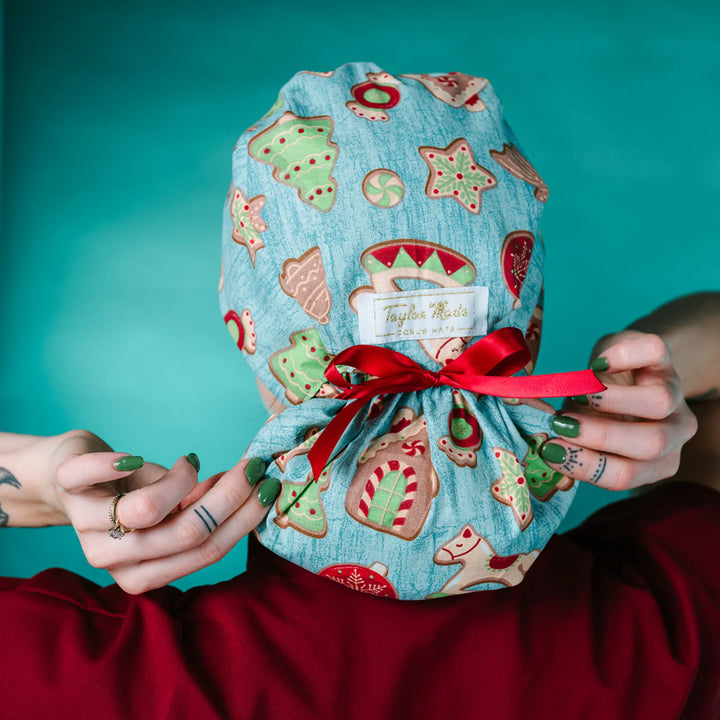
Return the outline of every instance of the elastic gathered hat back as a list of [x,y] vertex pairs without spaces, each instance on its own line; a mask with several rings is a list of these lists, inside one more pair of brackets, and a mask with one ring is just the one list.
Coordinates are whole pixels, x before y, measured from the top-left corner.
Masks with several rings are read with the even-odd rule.
[[322,431],[345,404],[324,374],[334,355],[367,341],[401,352],[427,370],[440,370],[483,335],[505,327],[520,328],[535,355],[540,340],[544,250],[538,229],[548,191],[504,120],[499,99],[486,79],[461,73],[393,75],[370,63],[351,63],[329,73],[299,72],[284,86],[269,113],[241,135],[234,152],[232,183],[225,208],[220,303],[228,329],[256,375],[288,409],[262,426],[246,454],[268,462],[267,474],[282,480],[282,492],[255,534],[270,550],[308,569],[366,593],[403,599],[420,599],[504,587],[520,582],[567,512],[575,491],[573,481],[546,466],[537,449],[551,435],[551,406],[541,401],[490,397],[447,387],[380,396],[351,423],[316,482],[306,456]]

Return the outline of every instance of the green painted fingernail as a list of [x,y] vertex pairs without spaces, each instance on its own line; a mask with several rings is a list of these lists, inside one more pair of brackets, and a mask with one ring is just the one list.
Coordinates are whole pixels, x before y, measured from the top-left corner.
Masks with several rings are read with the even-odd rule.
[[198,457],[195,453],[189,453],[186,457],[187,461],[192,465],[198,473],[200,468],[200,463]]
[[553,443],[547,443],[542,446],[541,451],[542,458],[548,462],[558,464],[560,464],[564,462],[566,458],[566,452],[563,446]]
[[258,490],[258,499],[263,506],[267,506],[274,502],[281,490],[281,482],[275,478],[269,477],[261,484]]
[[590,369],[597,372],[602,372],[608,370],[609,366],[609,363],[607,359],[603,357],[596,357],[590,364]]
[[254,457],[249,460],[245,468],[245,475],[248,482],[251,486],[255,486],[264,475],[267,465],[260,457]]
[[130,455],[128,456],[124,456],[113,462],[113,466],[116,470],[124,472],[127,471],[133,471],[142,467],[144,463],[144,459],[140,456],[134,456]]
[[584,405],[589,405],[589,399],[588,395],[580,395],[576,396],[573,396],[571,399],[575,402]]
[[580,431],[580,424],[578,420],[563,415],[554,417],[551,424],[557,434],[568,437],[577,437]]

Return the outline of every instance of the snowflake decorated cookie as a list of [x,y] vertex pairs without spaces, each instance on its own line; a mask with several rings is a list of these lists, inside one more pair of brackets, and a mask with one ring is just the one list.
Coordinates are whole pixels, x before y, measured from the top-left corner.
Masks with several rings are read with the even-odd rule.
[[464,108],[469,111],[476,112],[485,110],[486,106],[478,95],[489,83],[487,79],[473,76],[458,72],[451,72],[446,74],[434,76],[427,74],[405,74],[400,76],[418,80],[436,98],[455,108]]
[[494,481],[490,487],[492,496],[498,501],[511,507],[516,521],[521,530],[525,530],[533,520],[533,512],[530,499],[530,491],[520,463],[514,453],[501,447],[494,447],[493,451],[501,469],[501,477]]
[[354,100],[346,102],[346,107],[358,117],[371,121],[389,121],[387,110],[396,106],[400,102],[399,80],[388,73],[381,72],[379,73],[366,73],[367,81],[355,85],[350,89]]
[[481,209],[481,193],[498,185],[495,176],[477,162],[466,139],[460,137],[445,148],[423,146],[418,149],[430,172],[425,190],[427,196],[432,199],[449,198],[456,200],[460,205],[473,214],[479,214]]
[[338,154],[338,145],[332,141],[333,121],[329,116],[301,117],[287,111],[274,123],[251,140],[248,146],[248,152],[251,157],[274,168],[272,176],[277,182],[297,189],[299,199],[322,212],[327,212],[334,206],[337,182],[332,173]]
[[265,195],[259,195],[251,199],[247,199],[240,189],[236,188],[234,192],[231,204],[231,214],[233,227],[232,232],[232,239],[237,243],[246,247],[250,255],[253,267],[255,266],[255,257],[258,250],[264,247],[264,243],[259,233],[267,231],[268,227],[260,215],[265,203]]
[[283,263],[282,272],[279,277],[280,286],[285,293],[291,297],[295,298],[305,312],[321,324],[326,324],[330,322],[331,296],[326,282],[326,278],[319,247],[315,246],[307,251],[298,258],[290,258]]
[[328,385],[324,373],[332,358],[325,348],[318,332],[314,327],[296,332],[290,336],[291,345],[273,354],[269,361],[269,367],[274,376],[285,388],[286,397],[292,404],[298,404],[309,398],[320,394],[330,397],[331,391],[323,392],[324,386]]
[[528,443],[528,451],[522,463],[525,468],[525,473],[530,491],[538,500],[547,501],[558,491],[566,491],[572,488],[575,481],[547,465],[540,454],[540,448],[550,437],[545,433],[537,433],[526,438]]
[[387,579],[388,569],[385,565],[379,562],[375,562],[370,567],[353,564],[340,564],[327,567],[321,570],[317,574],[355,590],[379,597],[398,599],[397,591],[391,582]]
[[503,279],[507,288],[514,298],[513,309],[521,308],[520,294],[529,268],[534,242],[534,235],[526,230],[512,232],[507,235],[503,243],[500,259]]
[[252,316],[249,310],[245,309],[239,316],[235,310],[229,310],[223,317],[230,334],[240,350],[254,355],[256,348],[256,336]]

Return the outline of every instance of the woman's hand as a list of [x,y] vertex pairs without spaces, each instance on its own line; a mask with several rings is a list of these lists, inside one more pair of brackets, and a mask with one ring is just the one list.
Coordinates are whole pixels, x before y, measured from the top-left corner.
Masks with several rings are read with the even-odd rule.
[[[229,471],[215,475],[198,484],[195,456],[181,457],[170,469],[147,462],[137,469],[116,469],[116,465],[137,465],[142,459],[112,451],[103,441],[90,433],[77,431],[58,447],[56,475],[58,501],[78,534],[85,555],[92,566],[106,569],[126,592],[136,594],[160,587],[218,561],[260,522],[279,493],[280,481],[262,477],[266,466],[258,459],[241,461]],[[108,534],[111,527],[110,508],[119,493],[124,493],[116,505],[116,518],[127,531],[118,539]]]
[[697,420],[686,404],[681,383],[671,361],[667,345],[660,335],[629,330],[601,338],[593,352],[593,368],[607,366],[597,375],[608,388],[603,392],[567,402],[564,411],[553,420],[553,427],[559,434],[572,439],[554,438],[543,446],[541,453],[547,463],[567,476],[612,490],[627,490],[673,476],[679,468],[681,447],[697,432]]

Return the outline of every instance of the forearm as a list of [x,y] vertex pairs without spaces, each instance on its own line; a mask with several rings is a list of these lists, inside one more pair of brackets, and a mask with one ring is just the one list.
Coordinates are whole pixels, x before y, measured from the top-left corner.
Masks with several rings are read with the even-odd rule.
[[38,527],[52,525],[68,524],[68,518],[62,511],[54,495],[55,491],[52,481],[55,459],[58,448],[71,437],[72,433],[58,436],[44,437],[6,433],[0,433],[0,527],[11,526]]
[[669,348],[673,364],[681,380],[686,398],[691,399],[714,399],[720,397],[720,292],[706,292],[682,297],[665,304],[647,316],[632,323],[631,329],[658,334],[663,337]]

